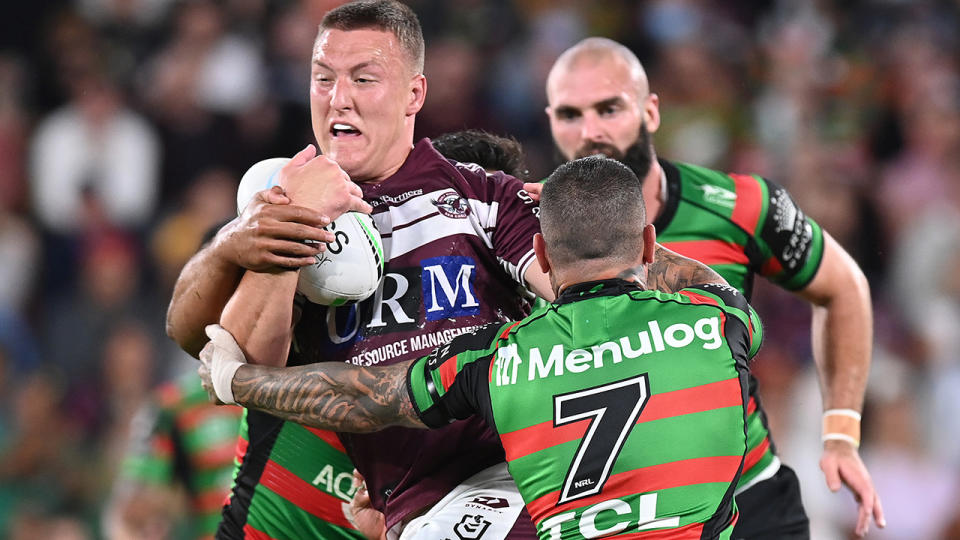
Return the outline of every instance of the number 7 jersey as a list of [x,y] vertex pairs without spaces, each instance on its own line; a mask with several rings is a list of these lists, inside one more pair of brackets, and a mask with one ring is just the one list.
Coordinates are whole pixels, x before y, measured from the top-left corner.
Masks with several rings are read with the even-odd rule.
[[490,325],[458,337],[432,354],[410,364],[407,389],[423,423],[438,428],[454,420],[479,414],[498,434],[511,472],[542,539],[607,537],[642,538],[729,538],[736,512],[732,496],[743,466],[746,447],[747,362],[760,346],[760,323],[740,292],[728,286],[703,285],[672,294],[644,290],[620,279],[579,284],[564,291],[558,300],[516,323]]

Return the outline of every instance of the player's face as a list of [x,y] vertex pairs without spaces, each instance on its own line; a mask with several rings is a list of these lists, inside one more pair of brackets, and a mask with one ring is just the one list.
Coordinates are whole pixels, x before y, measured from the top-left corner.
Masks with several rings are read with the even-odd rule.
[[[579,62],[552,77],[548,89],[548,103],[547,111],[555,144],[565,159],[569,160],[600,153],[622,161],[631,154],[652,153],[649,134],[658,127],[657,98],[652,93],[639,97],[637,86],[625,64],[612,60],[603,60],[593,63]],[[646,169],[634,170],[642,179]],[[648,169],[651,157],[646,157]]]
[[356,181],[379,181],[396,171],[406,158],[412,145],[413,118],[422,105],[426,87],[423,76],[414,72],[409,59],[395,36],[390,32],[368,29],[345,31],[330,29],[318,36],[313,55],[310,93],[312,125],[320,150],[334,160]]

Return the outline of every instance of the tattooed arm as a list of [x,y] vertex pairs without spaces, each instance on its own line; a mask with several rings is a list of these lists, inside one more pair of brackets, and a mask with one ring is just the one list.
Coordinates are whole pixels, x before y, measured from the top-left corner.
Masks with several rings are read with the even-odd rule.
[[668,249],[657,243],[653,262],[647,266],[646,284],[647,288],[669,293],[676,292],[692,285],[712,283],[727,284],[726,280],[709,267],[695,260],[680,255]]
[[372,432],[391,426],[426,428],[419,419],[406,389],[408,362],[385,367],[366,368],[333,362],[283,369],[249,364],[239,367],[233,379],[232,386],[235,402],[246,407],[258,409],[289,421],[329,430],[348,432]]

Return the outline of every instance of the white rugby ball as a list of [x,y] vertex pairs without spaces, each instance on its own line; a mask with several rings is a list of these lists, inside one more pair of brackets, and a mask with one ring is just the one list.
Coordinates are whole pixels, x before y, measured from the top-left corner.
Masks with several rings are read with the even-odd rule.
[[[359,301],[367,298],[375,292],[384,274],[384,260],[381,238],[373,221],[368,215],[356,212],[346,212],[324,229],[334,233],[336,239],[327,245],[325,250],[316,256],[314,264],[300,269],[297,291],[311,302],[324,305],[337,306]],[[288,162],[290,158],[270,158],[254,164],[242,177],[237,195],[238,214],[242,213],[256,193],[278,184],[278,172]]]

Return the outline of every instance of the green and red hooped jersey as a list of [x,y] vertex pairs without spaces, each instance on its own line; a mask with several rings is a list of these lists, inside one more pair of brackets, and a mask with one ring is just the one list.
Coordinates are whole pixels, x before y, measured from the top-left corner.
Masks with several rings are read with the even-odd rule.
[[[229,539],[276,540],[298,538],[311,538],[359,540],[363,538],[346,516],[349,502],[355,491],[353,484],[353,465],[335,433],[284,421],[262,412],[248,409],[244,411],[236,450],[234,481],[216,538]],[[250,445],[250,432],[261,434],[257,444]]]
[[433,428],[477,413],[498,432],[509,467],[542,539],[612,536],[632,538],[729,538],[736,513],[733,497],[746,452],[747,363],[763,339],[759,321],[741,293],[729,286],[703,285],[672,294],[644,290],[623,280],[608,280],[577,285],[564,291],[556,302],[538,310],[520,322],[490,325],[456,338],[451,343],[410,364],[407,388],[423,423]]
[[198,376],[192,373],[159,387],[148,405],[141,410],[133,423],[132,444],[120,468],[120,481],[159,486],[182,486],[188,495],[190,512],[188,525],[192,538],[212,538],[220,521],[223,502],[229,491],[235,443],[240,421],[241,407],[219,407],[211,404]]
[[[823,233],[819,225],[803,212],[784,188],[757,175],[728,174],[688,164],[660,160],[666,179],[667,194],[664,208],[654,223],[658,241],[667,248],[708,265],[750,299],[755,275],[760,275],[788,290],[797,290],[807,286],[819,268],[824,250]],[[774,474],[780,466],[758,396],[756,380],[751,377],[748,425],[748,453],[738,492]]]
[[692,165],[661,160],[666,178],[666,202],[655,223],[658,241],[669,249],[707,264],[750,299],[754,275],[760,275],[789,290],[801,289],[809,283],[818,270],[823,254],[823,234],[821,228],[798,207],[784,188],[757,175],[728,174]]

